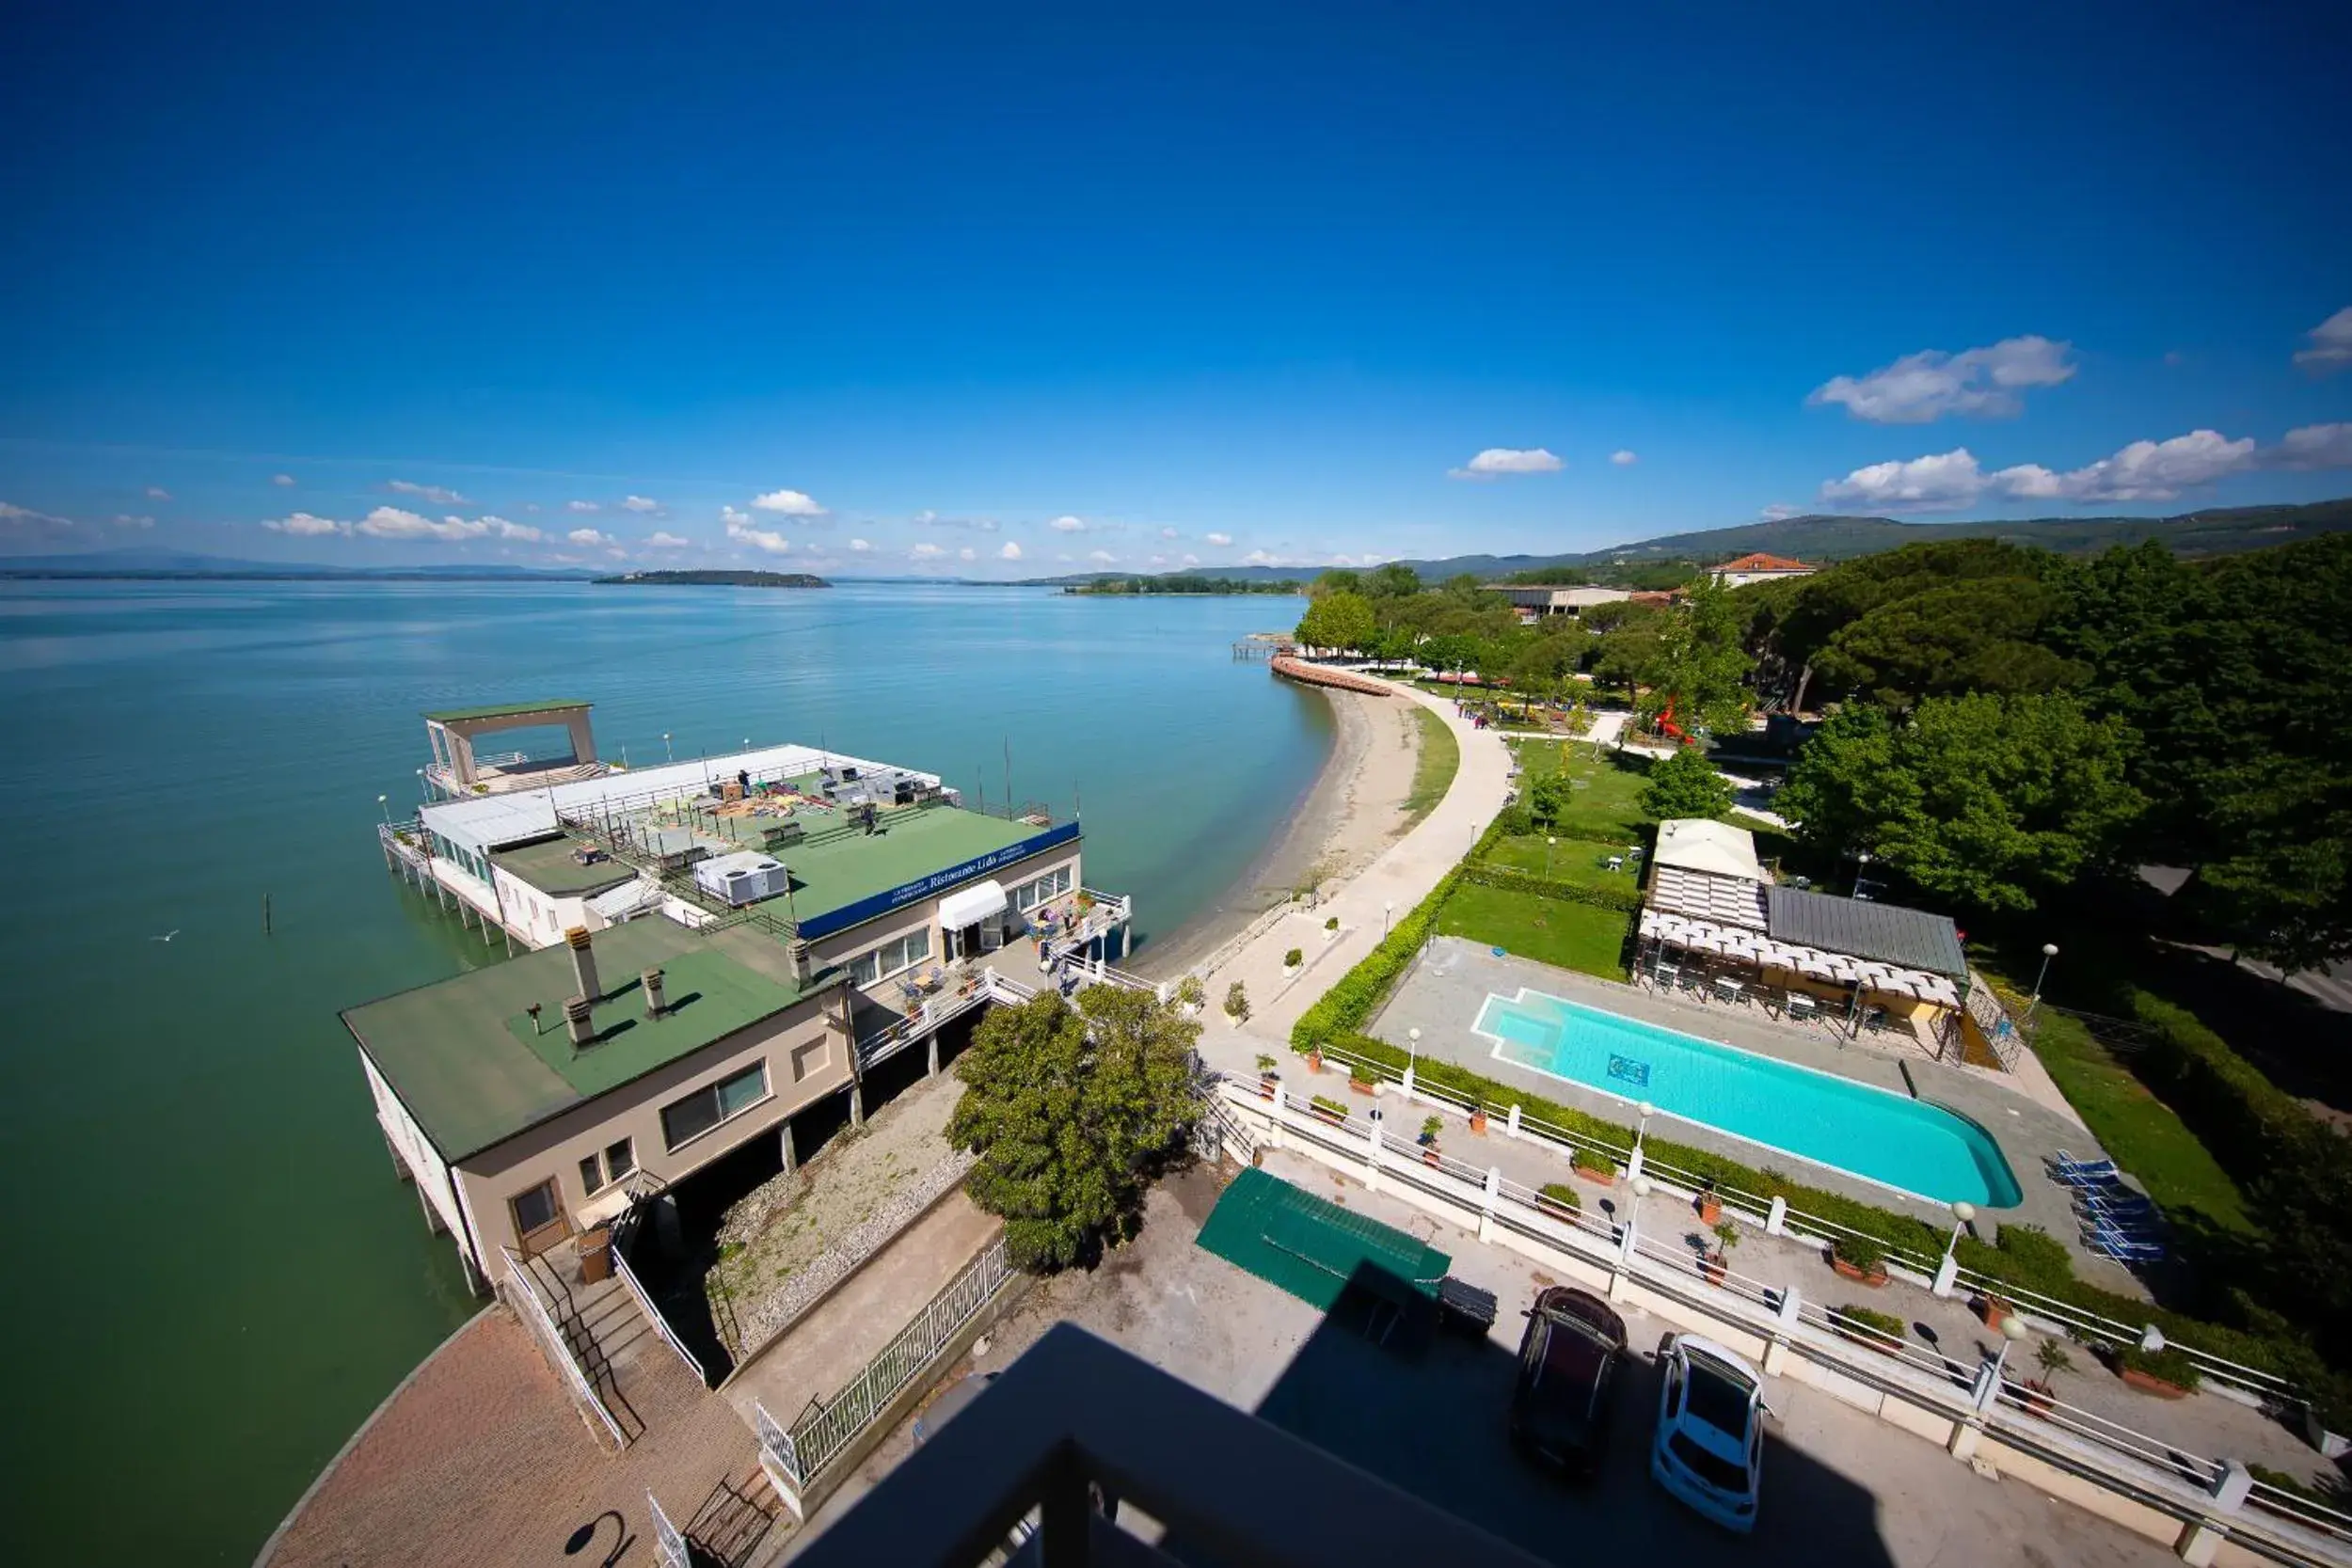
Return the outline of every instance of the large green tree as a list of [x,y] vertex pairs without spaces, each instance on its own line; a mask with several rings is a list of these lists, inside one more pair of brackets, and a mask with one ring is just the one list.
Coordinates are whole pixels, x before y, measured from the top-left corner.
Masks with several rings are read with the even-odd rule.
[[1728,815],[1736,800],[1733,786],[1708,762],[1701,749],[1693,747],[1680,749],[1652,764],[1639,800],[1643,812],[1661,820],[1676,818],[1720,818]]
[[1731,732],[1742,726],[1753,702],[1745,680],[1755,661],[1744,646],[1745,616],[1730,592],[1708,578],[1693,585],[1683,602],[1671,608],[1659,621],[1655,645],[1636,676],[1646,689],[1635,705],[1645,718],[1657,718],[1671,705],[1679,727],[1692,731]]
[[1357,593],[1338,590],[1312,600],[1295,630],[1296,641],[1310,647],[1363,650],[1372,647],[1377,626],[1370,602]]
[[1199,1111],[1192,1054],[1200,1025],[1150,992],[1099,984],[1082,992],[1074,1008],[1050,990],[1019,1006],[992,1008],[955,1069],[967,1086],[946,1130],[949,1143],[978,1156],[966,1188],[977,1206],[1005,1219],[1008,1250],[1019,1267],[1056,1270],[1085,1259],[1100,1242],[1122,1242],[1132,1233],[1153,1164],[1172,1151]]
[[1809,844],[1836,852],[1867,851],[1915,886],[1941,898],[1988,911],[2029,911],[2040,895],[2110,856],[2146,801],[2126,777],[2136,737],[2118,719],[2093,719],[2066,695],[1971,696],[1925,700],[1906,718],[1866,705],[1843,709],[1807,744],[1774,803]]

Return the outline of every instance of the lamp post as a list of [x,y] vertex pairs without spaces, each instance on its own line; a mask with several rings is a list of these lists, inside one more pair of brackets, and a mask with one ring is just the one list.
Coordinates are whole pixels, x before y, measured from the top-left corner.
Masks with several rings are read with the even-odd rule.
[[1647,1122],[1657,1112],[1657,1107],[1651,1102],[1645,1101],[1636,1107],[1639,1118],[1635,1141],[1629,1163],[1629,1172],[1631,1176],[1646,1180],[1642,1175],[1643,1152]]
[[1417,1065],[1418,1045],[1422,1032],[1417,1027],[1408,1028],[1408,1073],[1413,1072]]
[[2045,942],[2042,948],[2042,959],[2029,1001],[2025,1022],[2030,1024],[2037,1009],[2040,998],[2051,961],[2060,951],[2056,943]]
[[665,760],[674,764],[675,760],[675,754],[672,743],[672,736],[670,732],[663,732],[662,736],[665,747]]
[[380,793],[378,797],[379,809],[385,823],[389,825],[389,814],[388,796]]
[[1545,874],[1549,879],[1552,852],[1557,841],[1556,836],[1547,835],[1547,856],[1545,865]]
[[1393,911],[1393,901],[1384,902],[1384,916],[1383,932],[1384,938],[1390,932]]
[[419,768],[416,771],[419,784],[421,802],[430,803],[429,786],[427,783],[425,769]]
[[1976,1214],[1975,1207],[1966,1200],[1956,1200],[1949,1206],[1956,1222],[1948,1241],[1945,1256],[1947,1261],[1955,1258],[1957,1242]]
[[1992,1364],[1992,1377],[1995,1390],[1998,1387],[2007,1355],[2011,1348],[2025,1338],[2029,1331],[2022,1319],[2012,1313],[2003,1319],[2000,1330],[2002,1342]]

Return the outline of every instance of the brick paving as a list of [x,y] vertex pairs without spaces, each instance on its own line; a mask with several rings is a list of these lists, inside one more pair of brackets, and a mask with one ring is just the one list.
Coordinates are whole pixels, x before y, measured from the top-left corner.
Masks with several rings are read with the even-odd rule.
[[[643,1435],[616,1458],[599,1447],[521,1324],[502,1304],[484,1311],[421,1368],[305,1500],[256,1568],[542,1564],[564,1561],[563,1544],[573,1529],[607,1509],[617,1509],[637,1539],[621,1562],[654,1561],[646,1493],[651,1492],[682,1528],[722,1481],[750,1490],[763,1504],[781,1513],[758,1470],[753,1434],[725,1401],[707,1391],[674,1354],[645,1354],[623,1377],[621,1393],[645,1425]],[[612,1540],[607,1523],[592,1555],[579,1560],[599,1560]]]

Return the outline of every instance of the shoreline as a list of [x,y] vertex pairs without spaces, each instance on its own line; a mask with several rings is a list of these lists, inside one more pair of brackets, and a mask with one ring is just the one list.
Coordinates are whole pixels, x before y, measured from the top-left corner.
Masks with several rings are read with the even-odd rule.
[[1406,826],[1401,808],[1411,790],[1421,740],[1408,701],[1317,687],[1311,689],[1328,704],[1337,725],[1333,744],[1315,778],[1264,847],[1216,903],[1162,940],[1149,943],[1136,956],[1133,969],[1150,979],[1175,979],[1228,947],[1294,892],[1311,886],[1324,891],[1367,866]]

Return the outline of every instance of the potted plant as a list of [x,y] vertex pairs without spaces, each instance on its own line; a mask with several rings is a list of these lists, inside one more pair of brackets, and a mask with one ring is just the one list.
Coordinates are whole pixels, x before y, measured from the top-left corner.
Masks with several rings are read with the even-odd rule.
[[1713,1179],[1708,1179],[1697,1196],[1697,1212],[1702,1223],[1711,1228],[1722,1221],[1722,1207],[1719,1196],[1715,1192]]
[[1572,1221],[1581,1216],[1581,1199],[1573,1187],[1564,1183],[1547,1183],[1538,1190],[1536,1206],[1540,1212]]
[[1250,1014],[1250,1007],[1243,982],[1237,979],[1230,984],[1224,999],[1224,1010],[1235,1026],[1247,1022]]
[[1376,1092],[1376,1086],[1374,1081],[1367,1077],[1356,1068],[1351,1067],[1349,1076],[1348,1086],[1351,1092],[1367,1096],[1374,1096]]
[[1884,1354],[1897,1354],[1902,1345],[1905,1327],[1904,1320],[1893,1314],[1855,1306],[1842,1306],[1832,1309],[1829,1315],[1834,1330],[1841,1338]]
[[1979,1294],[1975,1306],[1981,1320],[1989,1330],[1999,1332],[2003,1323],[2014,1311],[2013,1306],[1990,1291]]
[[1206,993],[1204,985],[1199,976],[1187,974],[1176,984],[1172,999],[1188,1013],[1196,1015],[1205,1007]]
[[1883,1288],[1889,1279],[1885,1264],[1885,1248],[1875,1240],[1865,1236],[1849,1234],[1840,1236],[1834,1243],[1831,1259],[1835,1270],[1840,1276],[1862,1283],[1870,1288]]
[[1303,951],[1297,947],[1293,947],[1284,954],[1283,964],[1286,972],[1295,972],[1303,965]]
[[1336,914],[1327,918],[1323,927],[1327,942],[1336,940],[1339,934],[1340,922]]
[[1277,1060],[1272,1054],[1259,1053],[1255,1058],[1260,1077],[1262,1097],[1268,1100],[1273,1099],[1279,1075],[1276,1071]]
[[1342,1102],[1321,1096],[1314,1096],[1310,1101],[1311,1112],[1322,1120],[1336,1125],[1345,1121],[1349,1114],[1347,1107]]
[[1307,1061],[1311,1073],[1319,1074],[1324,1071],[1324,1062],[1319,1043],[1310,1045],[1306,1053]]
[[1722,1284],[1727,1272],[1730,1252],[1740,1243],[1740,1234],[1736,1225],[1727,1220],[1714,1225],[1710,1229],[1717,1243],[1717,1249],[1711,1259],[1711,1268],[1702,1267],[1709,1283]]
[[2184,1351],[2169,1345],[2151,1352],[2135,1345],[2118,1349],[2113,1359],[2120,1376],[2127,1386],[2160,1398],[2178,1400],[2196,1390],[2202,1379],[2198,1368]]
[[1469,1117],[1469,1130],[1473,1134],[1482,1135],[1486,1132],[1488,1126],[1488,1115],[1482,1102],[1473,1106]]
[[1425,1117],[1422,1123],[1419,1141],[1422,1148],[1424,1164],[1432,1167],[1437,1167],[1440,1165],[1439,1137],[1443,1130],[1442,1117],[1434,1114]]
[[2058,1372],[2073,1370],[2073,1363],[2067,1349],[2055,1339],[2045,1338],[2040,1342],[2035,1358],[2044,1373],[2040,1380],[2026,1380],[2025,1403],[2032,1413],[2046,1414],[2055,1402],[2055,1377]]
[[1579,1147],[1572,1157],[1572,1171],[1577,1177],[1605,1184],[1613,1184],[1616,1175],[1615,1166],[1608,1158],[1597,1149]]

